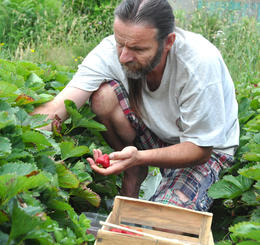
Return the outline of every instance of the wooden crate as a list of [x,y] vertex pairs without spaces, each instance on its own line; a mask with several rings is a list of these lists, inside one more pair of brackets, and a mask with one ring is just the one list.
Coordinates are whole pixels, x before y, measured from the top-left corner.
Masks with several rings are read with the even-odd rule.
[[[165,244],[185,245],[189,244],[194,245],[214,245],[214,243],[211,231],[212,214],[207,212],[201,212],[179,207],[131,198],[117,196],[115,199],[112,211],[103,225],[97,234],[95,245],[167,245]],[[132,230],[137,230],[140,234],[135,235],[119,233],[110,231],[111,227],[120,225],[127,225]]]

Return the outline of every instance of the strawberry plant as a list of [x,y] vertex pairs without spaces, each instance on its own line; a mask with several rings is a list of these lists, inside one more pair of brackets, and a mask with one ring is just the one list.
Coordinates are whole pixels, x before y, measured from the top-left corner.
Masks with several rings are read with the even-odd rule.
[[[46,116],[42,115],[30,115],[34,107],[51,100],[65,85],[71,78],[73,72],[63,67],[56,67],[52,65],[38,65],[26,62],[12,62],[0,59],[0,140],[1,144],[0,151],[0,244],[84,244],[94,240],[94,236],[85,232],[90,226],[90,222],[81,211],[95,209],[100,206],[106,211],[105,203],[101,204],[101,198],[95,191],[90,188],[91,185],[102,194],[102,186],[111,185],[111,189],[104,194],[104,199],[115,195],[118,190],[115,177],[105,179],[99,178],[95,188],[95,176],[84,160],[91,152],[93,148],[99,147],[108,152],[111,150],[104,142],[99,132],[105,130],[104,126],[93,120],[94,116],[87,105],[79,111],[71,100],[65,102],[66,108],[70,117],[63,124],[57,120],[53,122],[55,131],[49,132],[38,129],[51,122],[45,120]],[[80,130],[80,135],[76,130]]]

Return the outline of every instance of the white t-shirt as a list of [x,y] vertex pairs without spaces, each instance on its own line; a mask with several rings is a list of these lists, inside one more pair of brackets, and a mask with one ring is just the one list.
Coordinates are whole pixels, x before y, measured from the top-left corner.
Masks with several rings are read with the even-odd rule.
[[[154,91],[150,91],[147,85],[143,87],[143,104],[142,111],[145,116],[143,119],[145,124],[162,140],[168,143],[173,144],[180,142],[190,141],[199,146],[213,146],[215,150],[233,155],[234,149],[239,143],[238,105],[235,96],[234,84],[220,53],[212,44],[200,35],[177,28],[175,28],[176,39],[174,44],[168,55],[164,72],[161,83],[158,89]],[[106,38],[95,48],[90,52],[79,67],[78,71],[68,85],[88,91],[96,91],[102,82],[113,79],[120,80],[128,92],[128,87],[127,80],[119,62],[117,55],[115,39],[113,35]]]

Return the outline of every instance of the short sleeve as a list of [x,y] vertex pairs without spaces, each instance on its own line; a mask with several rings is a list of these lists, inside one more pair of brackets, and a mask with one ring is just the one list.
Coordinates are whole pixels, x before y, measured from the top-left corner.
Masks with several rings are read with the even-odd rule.
[[100,44],[91,51],[79,66],[77,71],[70,82],[69,82],[67,86],[76,87],[86,91],[96,91],[104,80],[110,80],[115,79],[120,80],[124,80],[124,75],[119,63],[117,56],[117,54],[113,36],[109,36],[103,40]]

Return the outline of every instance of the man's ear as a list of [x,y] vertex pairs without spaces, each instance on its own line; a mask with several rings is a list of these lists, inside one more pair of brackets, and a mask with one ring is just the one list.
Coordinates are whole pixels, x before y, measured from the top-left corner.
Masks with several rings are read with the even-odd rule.
[[176,36],[174,32],[171,33],[167,35],[169,36],[167,36],[165,46],[167,50],[170,50],[173,45],[175,41]]

